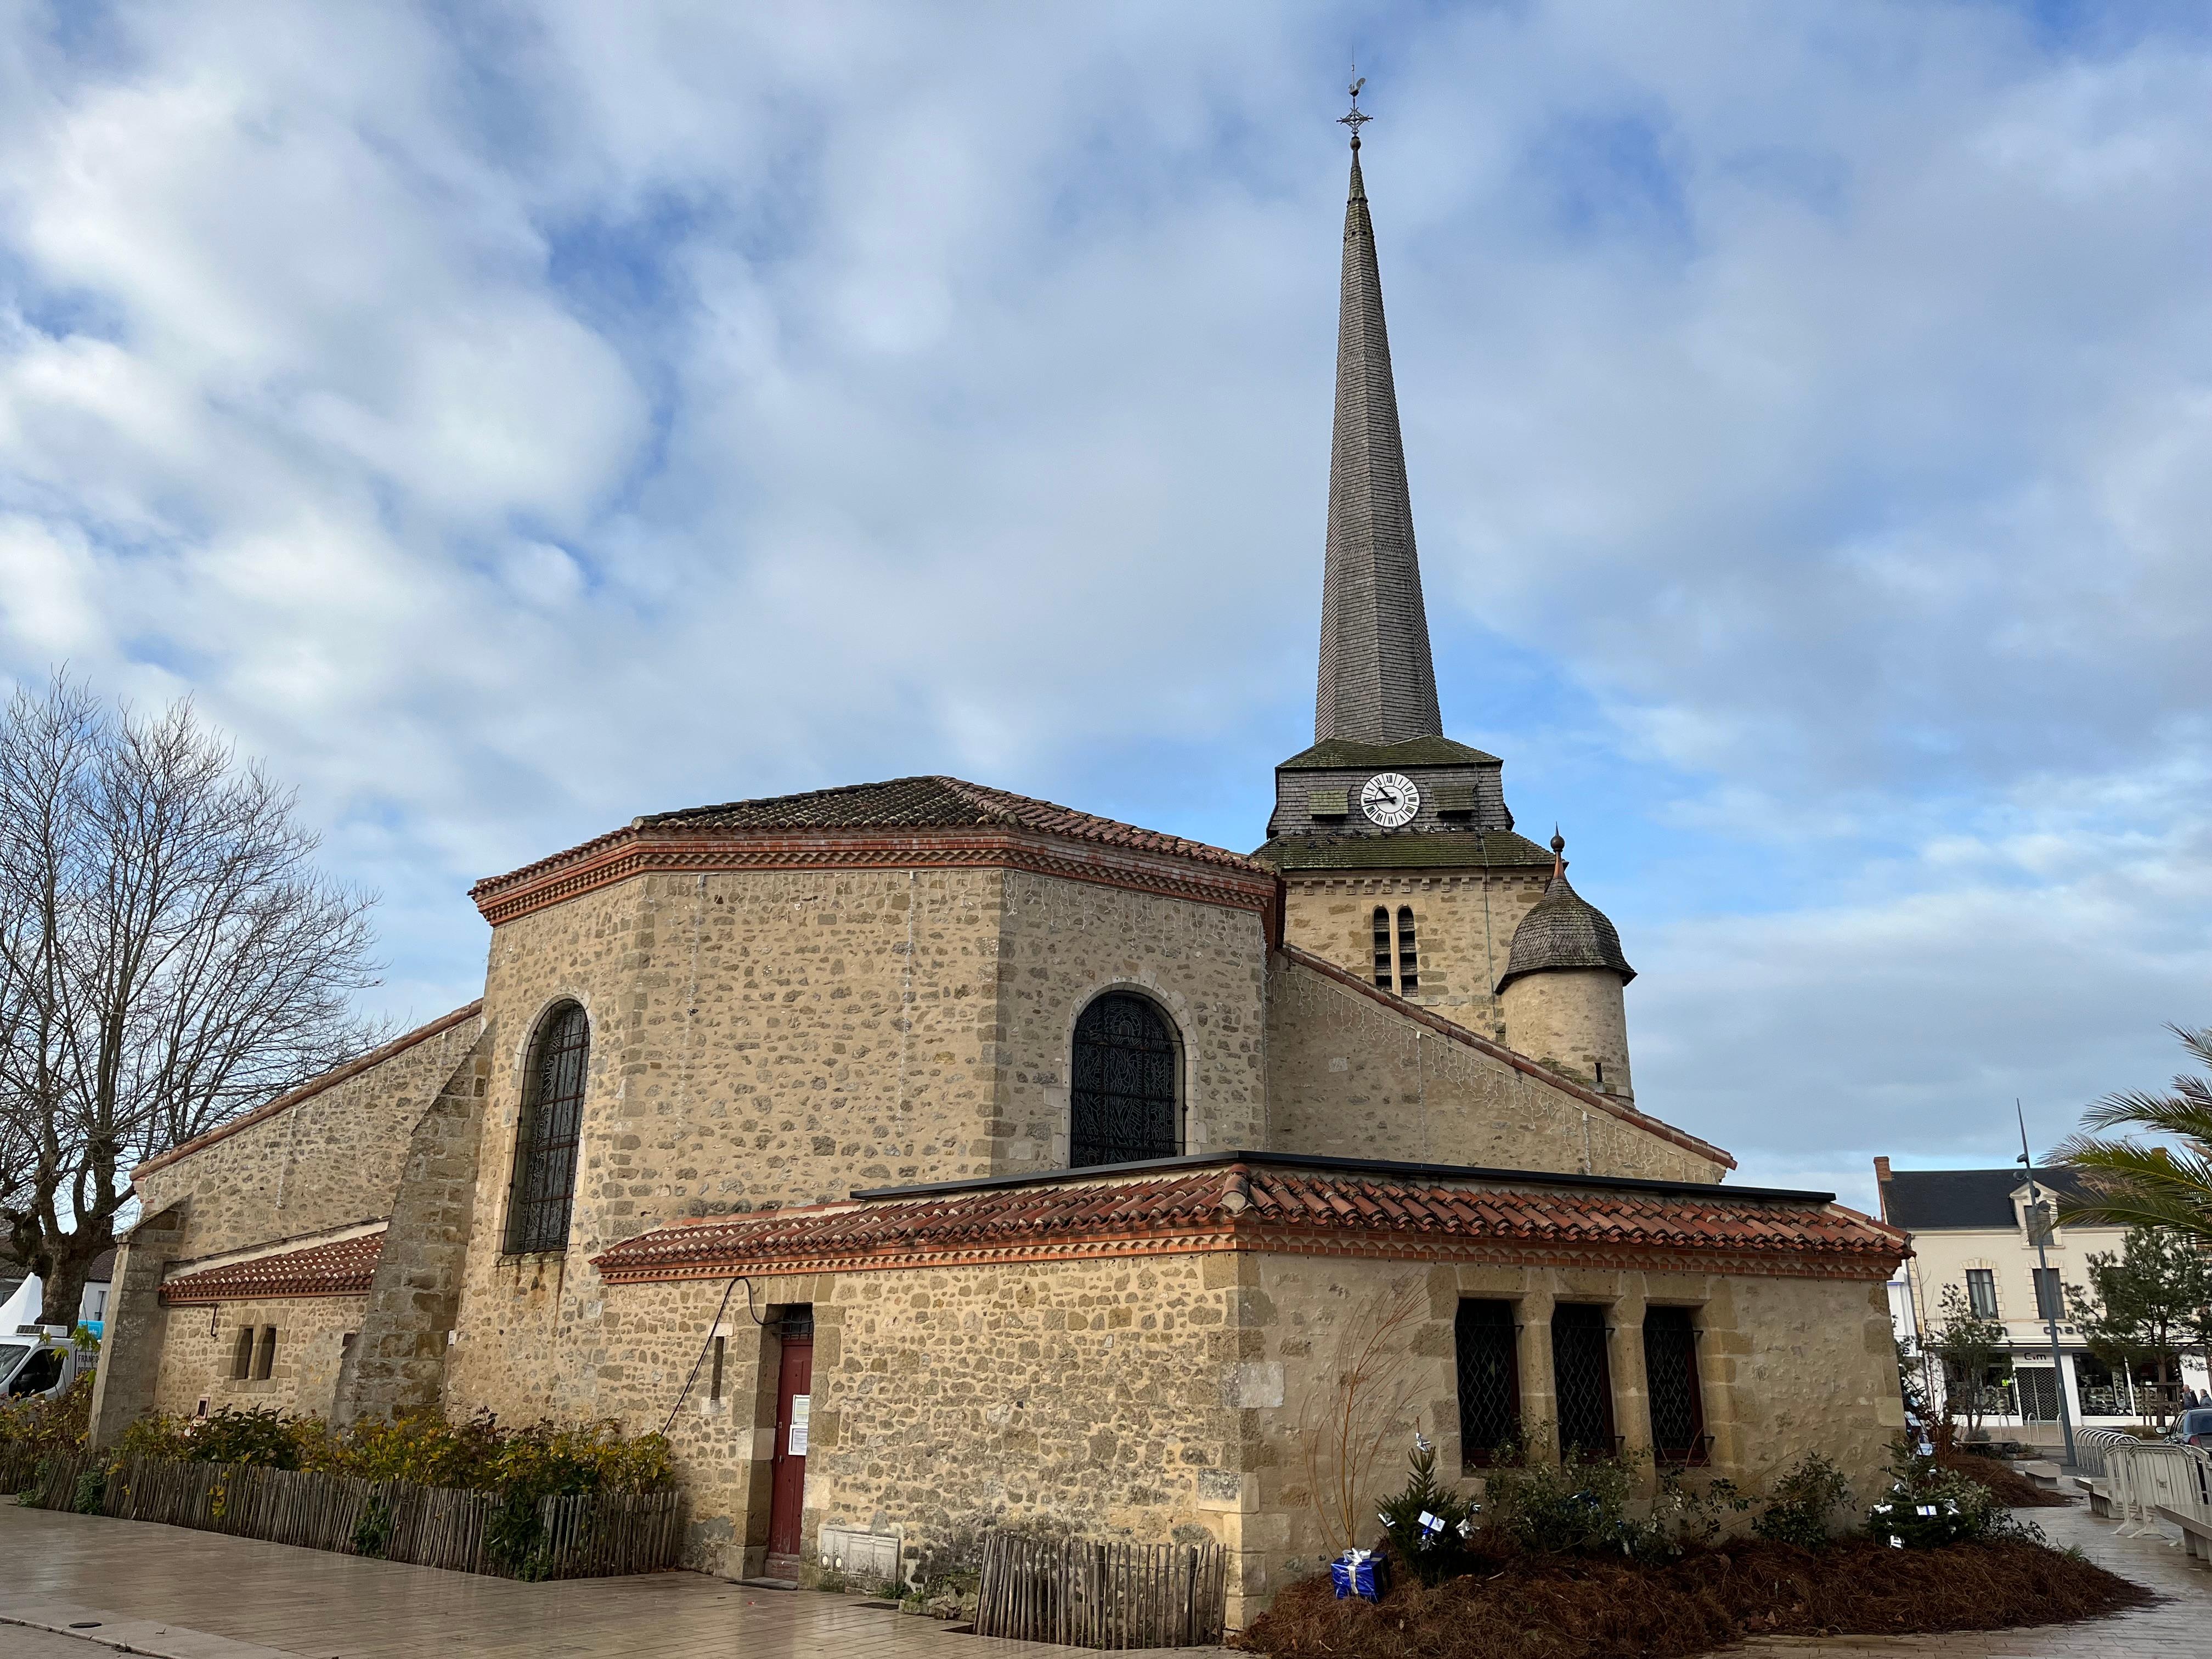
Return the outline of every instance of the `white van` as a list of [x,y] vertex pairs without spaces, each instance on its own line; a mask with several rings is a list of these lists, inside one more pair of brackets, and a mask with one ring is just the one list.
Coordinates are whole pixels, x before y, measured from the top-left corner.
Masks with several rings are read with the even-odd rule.
[[81,1348],[59,1327],[19,1326],[13,1335],[0,1335],[0,1397],[13,1401],[40,1397],[58,1398],[78,1377],[95,1369],[97,1351]]

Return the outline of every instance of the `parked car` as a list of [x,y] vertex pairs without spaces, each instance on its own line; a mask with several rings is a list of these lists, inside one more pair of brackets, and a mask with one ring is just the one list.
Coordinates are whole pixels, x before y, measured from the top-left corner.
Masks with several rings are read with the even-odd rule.
[[2184,1411],[2179,1417],[2166,1437],[2169,1440],[2192,1446],[2212,1448],[2212,1409],[2192,1408]]
[[92,1371],[96,1363],[96,1352],[81,1347],[67,1335],[56,1335],[46,1328],[27,1327],[10,1336],[0,1336],[0,1395],[10,1400],[60,1396],[81,1376]]

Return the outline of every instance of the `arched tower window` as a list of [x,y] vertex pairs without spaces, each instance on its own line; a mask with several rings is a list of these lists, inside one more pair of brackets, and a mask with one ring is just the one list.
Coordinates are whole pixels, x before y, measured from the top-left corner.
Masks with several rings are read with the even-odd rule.
[[1419,973],[1414,914],[1409,906],[1401,908],[1398,913],[1398,989],[1401,994],[1412,994],[1419,989]]
[[1374,981],[1377,988],[1388,990],[1393,988],[1393,954],[1389,914],[1386,907],[1378,906],[1373,910],[1372,921],[1373,962]]
[[507,1249],[513,1254],[565,1249],[573,1198],[590,1042],[588,1020],[581,1006],[567,1001],[549,1011],[541,1021],[528,1056],[507,1227]]
[[1072,1058],[1070,1164],[1076,1167],[1176,1156],[1181,1152],[1178,1043],[1174,1026],[1149,1000],[1129,993],[1111,991],[1085,1006],[1076,1023]]

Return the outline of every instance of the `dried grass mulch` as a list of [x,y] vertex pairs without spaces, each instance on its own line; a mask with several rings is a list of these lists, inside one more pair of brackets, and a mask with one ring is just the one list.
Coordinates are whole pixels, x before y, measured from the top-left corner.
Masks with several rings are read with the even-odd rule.
[[2067,1623],[2146,1605],[2158,1599],[2149,1592],[2080,1558],[2018,1540],[1899,1551],[1855,1538],[1818,1552],[1751,1540],[1690,1552],[1674,1562],[1649,1567],[1603,1558],[1511,1556],[1487,1562],[1477,1572],[1430,1589],[1402,1574],[1380,1605],[1335,1599],[1326,1573],[1288,1587],[1237,1641],[1242,1647],[1291,1659],[1667,1659],[1704,1653],[1754,1635],[1900,1634]]
[[2072,1500],[2061,1491],[2042,1487],[2002,1460],[1943,1447],[1938,1449],[1936,1461],[1940,1468],[1963,1474],[1991,1490],[2008,1508],[2052,1508],[2070,1506]]

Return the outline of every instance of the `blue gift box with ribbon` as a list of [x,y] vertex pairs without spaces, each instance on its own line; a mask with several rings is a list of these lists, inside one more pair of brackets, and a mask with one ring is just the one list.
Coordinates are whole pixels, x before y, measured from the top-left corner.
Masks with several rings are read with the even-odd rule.
[[1379,1601],[1386,1584],[1386,1563],[1384,1559],[1370,1551],[1353,1549],[1331,1562],[1331,1574],[1337,1599],[1346,1599],[1355,1595],[1370,1601]]

